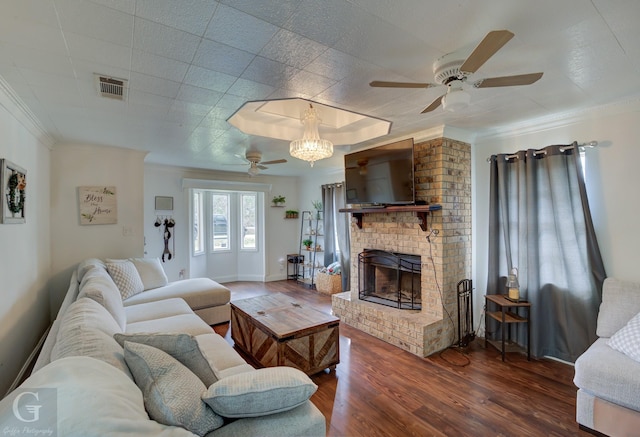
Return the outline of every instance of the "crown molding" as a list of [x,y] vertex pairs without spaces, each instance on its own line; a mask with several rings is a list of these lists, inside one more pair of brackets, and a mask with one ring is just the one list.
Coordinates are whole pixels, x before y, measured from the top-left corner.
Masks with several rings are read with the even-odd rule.
[[605,116],[609,117],[614,115],[640,111],[640,95],[622,100],[592,107],[577,110],[561,112],[541,117],[529,119],[523,122],[510,124],[476,132],[475,141],[483,141],[507,137],[515,137],[568,127],[573,125]]
[[0,106],[6,108],[9,113],[21,124],[41,143],[48,148],[51,149],[56,142],[54,138],[50,135],[42,125],[40,121],[37,117],[15,92],[2,76],[0,76]]

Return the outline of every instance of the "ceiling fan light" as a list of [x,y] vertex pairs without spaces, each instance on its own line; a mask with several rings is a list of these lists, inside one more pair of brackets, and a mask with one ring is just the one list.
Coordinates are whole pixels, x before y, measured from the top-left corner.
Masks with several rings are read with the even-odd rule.
[[333,155],[333,143],[327,140],[320,138],[318,128],[321,121],[316,110],[310,104],[308,109],[304,111],[301,117],[301,121],[304,126],[304,131],[303,138],[290,142],[290,153],[293,157],[310,162],[310,166],[313,167],[314,162],[318,160],[328,158]]
[[252,162],[250,167],[248,170],[248,174],[252,177],[258,174],[259,172],[259,170],[257,166],[254,162]]
[[469,105],[471,96],[469,93],[463,90],[457,90],[447,93],[442,99],[442,105],[444,110],[451,112],[455,112],[461,110],[465,108]]

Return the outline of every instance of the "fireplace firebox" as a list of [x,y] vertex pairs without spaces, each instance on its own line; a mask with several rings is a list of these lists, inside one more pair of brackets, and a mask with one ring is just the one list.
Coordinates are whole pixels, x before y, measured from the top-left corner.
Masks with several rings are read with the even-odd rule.
[[358,255],[359,291],[359,299],[400,309],[421,310],[421,259],[419,255],[405,254],[373,249],[366,249]]

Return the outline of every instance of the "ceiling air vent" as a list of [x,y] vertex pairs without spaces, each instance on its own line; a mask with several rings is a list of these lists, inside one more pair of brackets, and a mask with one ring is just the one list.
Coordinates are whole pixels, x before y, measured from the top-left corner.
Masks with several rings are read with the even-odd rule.
[[118,100],[126,100],[127,90],[127,80],[109,77],[101,75],[96,74],[95,77],[99,95],[101,96]]

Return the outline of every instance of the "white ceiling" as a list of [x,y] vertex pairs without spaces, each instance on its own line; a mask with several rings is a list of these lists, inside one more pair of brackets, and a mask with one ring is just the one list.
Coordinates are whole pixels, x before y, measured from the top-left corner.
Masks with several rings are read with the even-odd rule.
[[[221,0],[2,0],[0,19],[0,74],[39,121],[55,142],[107,145],[149,151],[147,162],[246,172],[237,155],[254,148],[263,152],[263,161],[287,157],[288,163],[271,166],[264,174],[309,174],[308,164],[289,156],[287,141],[244,135],[225,120],[247,101],[298,97],[392,121],[389,140],[443,125],[474,132],[485,132],[514,123],[627,99],[640,93],[640,2],[636,0],[446,0]],[[472,50],[491,29],[509,29],[516,36],[474,74],[474,79],[542,71],[545,75],[534,85],[508,88],[471,89],[471,106],[457,113],[446,113],[440,108],[429,114],[420,114],[444,89],[385,89],[368,87],[371,80],[433,82],[432,63],[440,56],[459,49]],[[126,103],[98,97],[94,81],[94,72],[129,80],[130,90]],[[349,147],[337,146],[334,158],[316,163],[313,171],[342,166],[342,155]]]

